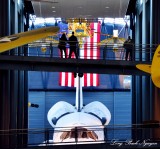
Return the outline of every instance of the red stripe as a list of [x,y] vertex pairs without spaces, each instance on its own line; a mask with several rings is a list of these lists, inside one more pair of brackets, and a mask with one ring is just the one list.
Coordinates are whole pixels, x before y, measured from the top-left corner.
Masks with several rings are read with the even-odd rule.
[[94,82],[93,78],[93,74],[90,74],[90,86],[93,86],[93,80]]
[[84,47],[84,51],[83,49],[84,53],[84,59],[87,59],[87,42],[85,42]]
[[69,48],[66,48],[67,58],[69,57]]
[[[90,42],[90,58],[93,59],[93,51],[95,47],[94,46],[94,36],[92,36]],[[94,23],[91,23],[90,27],[91,29],[91,34],[95,35],[94,34]],[[90,86],[93,86],[93,74],[90,74]]]
[[[93,59],[93,52],[94,46],[93,48],[94,41],[94,37],[93,35],[90,39],[90,44],[89,42],[90,46],[90,59]],[[94,29],[93,31],[94,27],[94,23],[91,23],[90,27],[91,29],[91,34],[93,34],[93,33]]]
[[74,87],[74,83],[75,81],[74,77],[74,73],[72,73],[72,78],[71,76],[72,80],[71,78],[72,83],[71,86]]
[[84,86],[87,86],[87,74],[85,72],[84,77]]
[[62,72],[60,72],[59,79],[59,84],[61,87],[62,83]]
[[[87,48],[88,42],[85,42],[84,47],[84,51],[83,49],[84,53],[84,59],[87,59],[87,51],[88,49]],[[87,75],[88,74],[84,73],[84,86],[87,86]],[[87,39],[86,38],[86,40],[87,40]]]
[[68,72],[66,72],[65,75],[65,86],[68,86]]
[[[94,36],[92,37],[90,37],[90,42],[85,42],[84,45],[84,49],[80,49],[83,50],[84,54],[84,59],[92,59],[95,58],[93,54],[94,54],[94,52],[95,50],[97,55],[96,59],[99,59],[100,55],[100,49],[99,47],[95,47],[94,42],[93,44],[94,40]],[[84,86],[91,86],[95,85],[93,83],[95,80],[93,80],[93,74],[89,74],[90,76],[90,84],[87,84],[87,75],[85,72],[84,77]],[[68,86],[69,85],[68,78],[68,73],[65,73],[65,86]],[[74,86],[75,83],[73,82],[75,81],[74,77],[74,73],[72,73],[71,82],[70,82],[72,87],[73,86]],[[91,31],[91,35],[93,31],[93,34],[95,30],[94,23],[91,23],[90,25]],[[99,84],[99,74],[96,74],[96,85],[97,87]],[[97,42],[100,42],[100,34],[96,34]],[[97,31],[95,32],[100,32],[100,23],[98,23],[97,26]],[[60,79],[59,84],[62,85],[62,73],[60,73]],[[69,55],[69,49],[67,49],[67,55]],[[89,55],[87,55],[88,51],[89,53],[90,51],[90,58],[88,57]],[[72,53],[72,58],[75,58],[75,55],[74,57]]]
[[[97,59],[99,59],[100,55],[100,48],[101,47],[97,46]],[[97,43],[101,42],[100,41],[100,34],[97,34]],[[98,25],[97,32],[100,32],[100,25],[101,25],[99,21]]]
[[[101,58],[100,57],[100,47],[97,46],[97,59]],[[100,32],[101,25],[99,21],[98,25],[97,32]],[[99,74],[97,74],[97,80],[96,85],[99,86]],[[97,41],[99,44],[100,40],[100,34],[97,34]]]

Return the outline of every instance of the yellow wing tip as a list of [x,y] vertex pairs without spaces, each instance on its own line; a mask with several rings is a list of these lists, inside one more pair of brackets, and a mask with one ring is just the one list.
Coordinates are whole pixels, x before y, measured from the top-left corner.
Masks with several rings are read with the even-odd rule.
[[156,87],[160,88],[160,76],[158,76],[152,75],[152,79],[153,83]]
[[151,65],[145,64],[137,64],[136,67],[137,68],[142,71],[147,72],[145,73],[150,73],[151,75]]

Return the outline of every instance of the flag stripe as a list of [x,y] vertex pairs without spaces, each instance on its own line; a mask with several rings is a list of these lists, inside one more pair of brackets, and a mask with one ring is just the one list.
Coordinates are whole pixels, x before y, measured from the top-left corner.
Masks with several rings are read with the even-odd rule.
[[[94,59],[94,43],[96,40],[95,36],[94,36],[89,39],[91,39],[90,42],[90,59]],[[94,82],[93,78],[93,74],[87,74],[90,75],[90,82],[87,83],[90,83],[85,86],[93,86],[93,80]],[[94,28],[95,30],[95,25],[94,27],[95,23],[91,23],[90,27],[91,29],[91,34],[95,35],[97,34],[93,34],[94,29],[93,31]]]
[[[100,49],[101,48],[97,47],[97,42],[100,42],[100,34],[94,33],[95,32],[100,32],[100,23],[91,23],[90,25],[91,31],[90,31],[93,35],[92,37],[88,37],[84,40],[86,41],[82,46],[80,50],[80,51],[79,55],[81,59],[99,59],[100,53]],[[76,79],[74,77],[74,73],[68,72],[61,72],[59,76],[60,77],[59,82],[60,85],[62,86],[75,87],[77,83]],[[82,82],[82,86],[98,86],[99,84],[99,74],[93,73],[95,74],[86,73],[83,75]],[[68,56],[69,51],[67,48],[67,54]],[[74,58],[76,57],[72,55],[72,58]]]

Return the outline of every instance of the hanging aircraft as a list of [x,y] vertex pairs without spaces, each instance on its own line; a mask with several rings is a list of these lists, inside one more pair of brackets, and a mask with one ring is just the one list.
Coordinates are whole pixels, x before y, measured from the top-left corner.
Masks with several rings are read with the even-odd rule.
[[103,46],[114,47],[112,48],[116,47],[114,48],[118,49],[118,47],[123,47],[123,43],[124,43],[126,39],[125,38],[117,37],[110,37],[112,38],[108,38],[103,40],[99,43],[98,44],[98,45]]
[[85,22],[83,21],[80,23],[79,23],[76,21],[80,19],[73,18],[75,19],[71,19],[75,21],[73,22],[72,22],[68,20],[66,20],[70,23],[68,23],[68,27],[62,28],[62,30],[55,35],[47,38],[42,38],[44,39],[37,40],[28,44],[29,47],[41,47],[41,50],[44,52],[46,52],[46,47],[49,47],[50,45],[50,43],[55,44],[57,45],[59,42],[59,38],[64,32],[68,38],[71,36],[73,31],[74,31],[75,35],[78,39],[80,47],[81,47],[87,37],[92,37],[94,33],[94,29],[90,27],[90,23]]
[[56,35],[59,30],[59,27],[44,27],[46,28],[41,28],[37,29],[24,32],[8,36],[0,38],[0,53],[3,52],[4,52],[17,47],[20,46],[27,44],[36,40],[38,40],[49,36],[53,36],[55,33]]
[[82,81],[82,75],[76,75],[77,82],[76,93],[75,106],[74,106],[69,103],[64,101],[60,101],[53,105],[48,112],[47,117],[49,123],[54,129],[53,140],[48,140],[44,142],[44,144],[39,145],[41,146],[45,146],[47,142],[51,145],[57,144],[60,145],[68,143],[66,144],[82,143],[80,144],[91,143],[100,143],[104,142],[104,127],[109,124],[109,123],[111,119],[111,114],[109,110],[105,105],[98,101],[94,101],[84,106],[83,103]]
[[47,46],[48,47],[56,45],[57,48],[57,46],[59,42],[59,41],[55,39],[55,37],[56,35],[52,36],[49,36],[49,37],[34,41],[30,43],[28,43],[28,47],[31,48],[37,47],[36,48],[40,47],[42,52],[44,52],[44,54],[47,50]]
[[142,71],[146,72],[147,73],[151,74],[151,77],[153,82],[156,87],[160,88],[160,71],[159,67],[160,61],[160,45],[159,45],[156,50],[153,57],[152,63],[151,65],[145,64],[137,64],[136,67]]
[[34,103],[28,102],[28,107],[40,108],[39,107],[39,105]]

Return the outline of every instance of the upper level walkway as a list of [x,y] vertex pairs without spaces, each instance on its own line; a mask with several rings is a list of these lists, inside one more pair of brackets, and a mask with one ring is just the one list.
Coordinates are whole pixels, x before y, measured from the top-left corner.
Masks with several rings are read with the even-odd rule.
[[[83,49],[82,47],[80,50],[80,55],[79,59],[71,58],[72,59],[66,58],[60,58],[59,48],[58,50],[57,46],[49,47],[50,46],[43,48],[45,47],[39,46],[41,47],[36,46],[38,47],[32,47],[32,50],[29,49],[31,48],[25,47],[20,50],[27,50],[27,52],[20,52],[24,54],[22,54],[14,52],[0,55],[0,69],[9,70],[18,70],[35,71],[39,71],[62,72],[66,72],[89,73],[112,74],[136,75],[146,75],[148,74],[141,71],[136,68],[136,65],[140,63],[145,64],[151,64],[151,61],[155,48],[148,48],[148,50],[145,46],[145,49],[141,48],[142,49],[136,48],[134,50],[134,60],[132,61],[125,61],[124,59],[125,55],[125,51],[123,47],[119,47],[115,49],[113,47],[103,46],[99,47],[99,53],[95,58],[94,53],[95,48],[93,48],[92,57],[93,58],[89,58],[87,54],[86,58],[84,55],[82,57]],[[151,59],[147,61],[146,60],[146,59]]]

